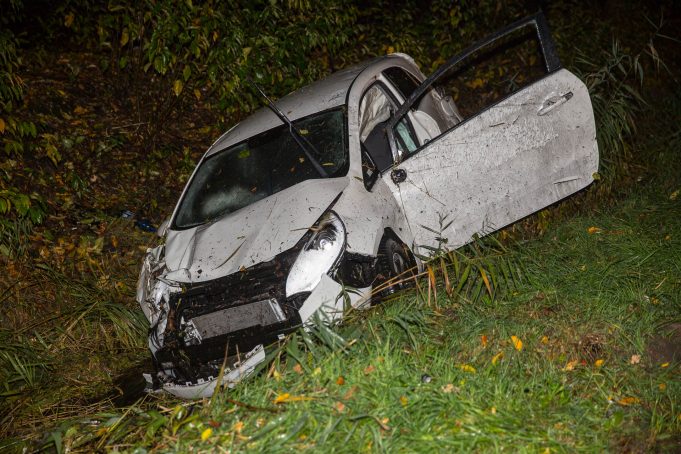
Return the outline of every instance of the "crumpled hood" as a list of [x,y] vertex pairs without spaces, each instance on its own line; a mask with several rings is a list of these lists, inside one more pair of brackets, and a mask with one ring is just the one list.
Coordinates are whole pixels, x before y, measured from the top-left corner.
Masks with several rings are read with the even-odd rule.
[[[294,246],[348,184],[348,177],[344,178],[307,180],[212,222],[190,229],[180,231],[168,230],[165,248],[165,264],[171,274],[167,278],[181,282],[199,282],[213,279],[233,273],[243,267],[247,268],[257,263],[270,260],[276,255]],[[188,272],[175,272],[179,270],[187,270]]]

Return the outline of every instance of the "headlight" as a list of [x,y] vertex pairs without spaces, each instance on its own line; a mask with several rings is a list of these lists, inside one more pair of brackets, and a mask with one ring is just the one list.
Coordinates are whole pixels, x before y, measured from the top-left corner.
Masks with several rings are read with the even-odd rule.
[[306,242],[289,272],[286,283],[286,293],[287,297],[298,293],[312,291],[320,281],[322,275],[332,270],[337,264],[345,246],[346,230],[340,218],[331,210],[323,215],[310,239]]

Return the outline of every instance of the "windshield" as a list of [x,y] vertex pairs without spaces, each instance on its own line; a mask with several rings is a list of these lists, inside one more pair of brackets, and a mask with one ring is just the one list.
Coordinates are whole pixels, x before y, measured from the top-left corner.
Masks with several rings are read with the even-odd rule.
[[[180,205],[173,228],[183,229],[199,225],[239,209],[308,179],[321,178],[291,135],[286,126],[282,125],[209,157],[205,159],[195,174]],[[344,109],[335,109],[315,114],[293,122],[300,132],[315,148],[316,158],[331,178],[346,175],[348,168],[348,157]]]

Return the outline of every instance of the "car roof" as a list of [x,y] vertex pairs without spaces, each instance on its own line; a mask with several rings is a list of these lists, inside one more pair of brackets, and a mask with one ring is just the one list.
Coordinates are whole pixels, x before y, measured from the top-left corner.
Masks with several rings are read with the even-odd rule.
[[[276,105],[289,119],[294,120],[319,112],[344,105],[352,83],[363,70],[388,58],[406,59],[413,62],[412,58],[404,54],[391,54],[365,61],[334,73],[321,80],[312,83],[276,101]],[[262,107],[233,127],[219,138],[207,151],[206,156],[211,155],[260,133],[282,124],[281,120],[267,107]]]

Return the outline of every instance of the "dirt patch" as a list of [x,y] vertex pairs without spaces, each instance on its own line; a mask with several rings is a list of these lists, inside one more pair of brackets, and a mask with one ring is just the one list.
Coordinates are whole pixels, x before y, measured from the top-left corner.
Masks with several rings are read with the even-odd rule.
[[653,364],[669,363],[676,362],[681,362],[681,323],[673,323],[664,327],[660,330],[660,334],[655,335],[648,343],[646,350],[647,356]]

